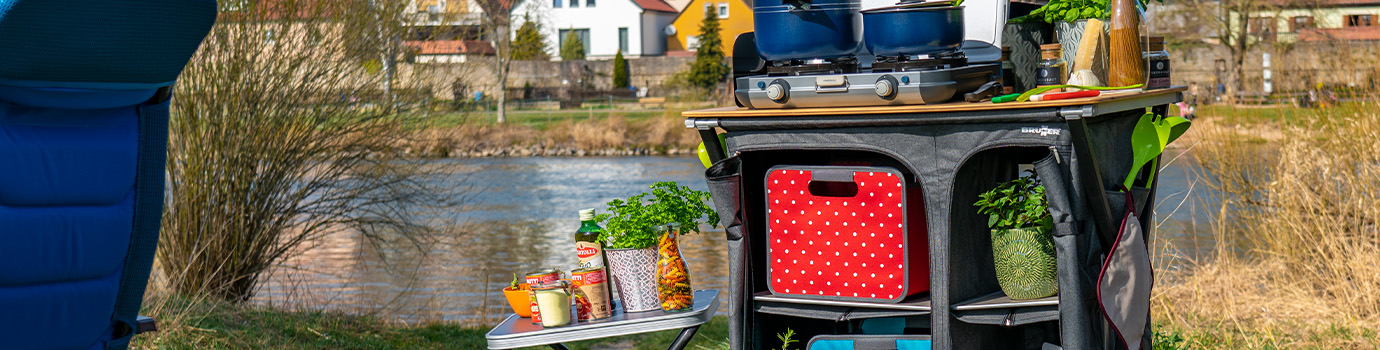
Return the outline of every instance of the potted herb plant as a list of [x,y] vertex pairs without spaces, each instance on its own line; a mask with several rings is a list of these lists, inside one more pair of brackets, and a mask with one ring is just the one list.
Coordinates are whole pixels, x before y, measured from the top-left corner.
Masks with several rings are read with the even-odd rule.
[[[706,191],[696,191],[672,182],[658,182],[650,186],[651,192],[640,193],[624,200],[616,199],[607,203],[608,209],[595,217],[605,228],[599,239],[605,243],[606,256],[625,311],[630,312],[648,311],[660,308],[657,274],[659,255],[656,248],[659,240],[657,228],[674,223],[686,232],[697,233],[702,219],[707,217],[710,225],[718,225],[718,215],[704,202],[710,198]],[[662,229],[660,233],[665,234],[669,231]],[[685,284],[689,283],[687,274]]]
[[531,317],[530,301],[529,296],[529,288],[527,283],[519,283],[520,280],[517,274],[513,274],[513,278],[509,286],[503,289],[504,295],[510,306],[517,315],[521,317]]
[[974,203],[980,214],[987,214],[991,237],[997,280],[1003,292],[1012,299],[1033,299],[1055,295],[1058,291],[1056,258],[1052,235],[1052,218],[1049,213],[1044,187],[1039,185],[1036,174],[1031,171],[1028,175],[1000,184],[993,189],[979,195],[979,200]]

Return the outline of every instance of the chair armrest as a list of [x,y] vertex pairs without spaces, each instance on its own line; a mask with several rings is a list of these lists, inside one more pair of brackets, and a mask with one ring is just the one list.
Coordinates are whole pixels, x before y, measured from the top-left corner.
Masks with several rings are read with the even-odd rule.
[[135,330],[135,334],[140,334],[150,332],[154,332],[158,331],[157,325],[155,319],[145,316],[141,315],[137,317],[137,329]]

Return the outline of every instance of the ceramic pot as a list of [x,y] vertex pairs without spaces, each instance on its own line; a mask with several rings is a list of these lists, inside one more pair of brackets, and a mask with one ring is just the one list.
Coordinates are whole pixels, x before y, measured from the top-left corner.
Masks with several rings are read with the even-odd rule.
[[1011,48],[1010,60],[1013,65],[1013,70],[1015,74],[1014,85],[1016,92],[1023,92],[1035,88],[1036,84],[1036,73],[1040,59],[1039,45],[1046,44],[1047,33],[1051,30],[1047,23],[1009,23],[1003,28],[1002,45]]
[[1055,295],[1058,291],[1056,253],[1049,228],[1040,227],[1013,229],[991,230],[994,262],[998,283],[1004,293],[1009,297],[1016,300],[1041,298]]
[[531,317],[529,292],[527,283],[521,283],[519,289],[514,290],[509,287],[505,287],[503,290],[504,295],[514,312],[521,317]]
[[616,283],[620,301],[624,307],[625,312],[636,312],[656,310],[661,309],[658,297],[658,292],[656,280],[657,253],[654,247],[634,249],[606,249],[606,256],[609,260],[610,270]]

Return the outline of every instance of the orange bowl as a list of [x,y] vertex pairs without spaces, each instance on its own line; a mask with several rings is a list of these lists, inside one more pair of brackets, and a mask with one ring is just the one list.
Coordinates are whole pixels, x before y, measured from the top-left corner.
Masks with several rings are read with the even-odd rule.
[[527,282],[519,285],[519,289],[515,290],[510,287],[503,288],[504,295],[514,312],[521,317],[531,317],[530,300]]

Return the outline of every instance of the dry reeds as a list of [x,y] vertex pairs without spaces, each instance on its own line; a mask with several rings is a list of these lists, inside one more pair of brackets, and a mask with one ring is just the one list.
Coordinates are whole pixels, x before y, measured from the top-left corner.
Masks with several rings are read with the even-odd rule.
[[[1206,122],[1195,126],[1195,156],[1200,164],[1205,185],[1220,195],[1221,206],[1213,209],[1216,220],[1215,234],[1218,245],[1215,259],[1169,273],[1157,288],[1155,317],[1171,327],[1179,327],[1216,339],[1190,348],[1267,348],[1275,346],[1372,349],[1380,345],[1380,340],[1372,331],[1380,326],[1380,232],[1376,232],[1380,214],[1380,112],[1374,111],[1375,102],[1351,102],[1325,109],[1300,109],[1289,107],[1266,109],[1235,109],[1233,117],[1208,116]],[[1232,124],[1227,122],[1287,114],[1303,117]],[[1373,330],[1367,334],[1351,334],[1352,330]]]

